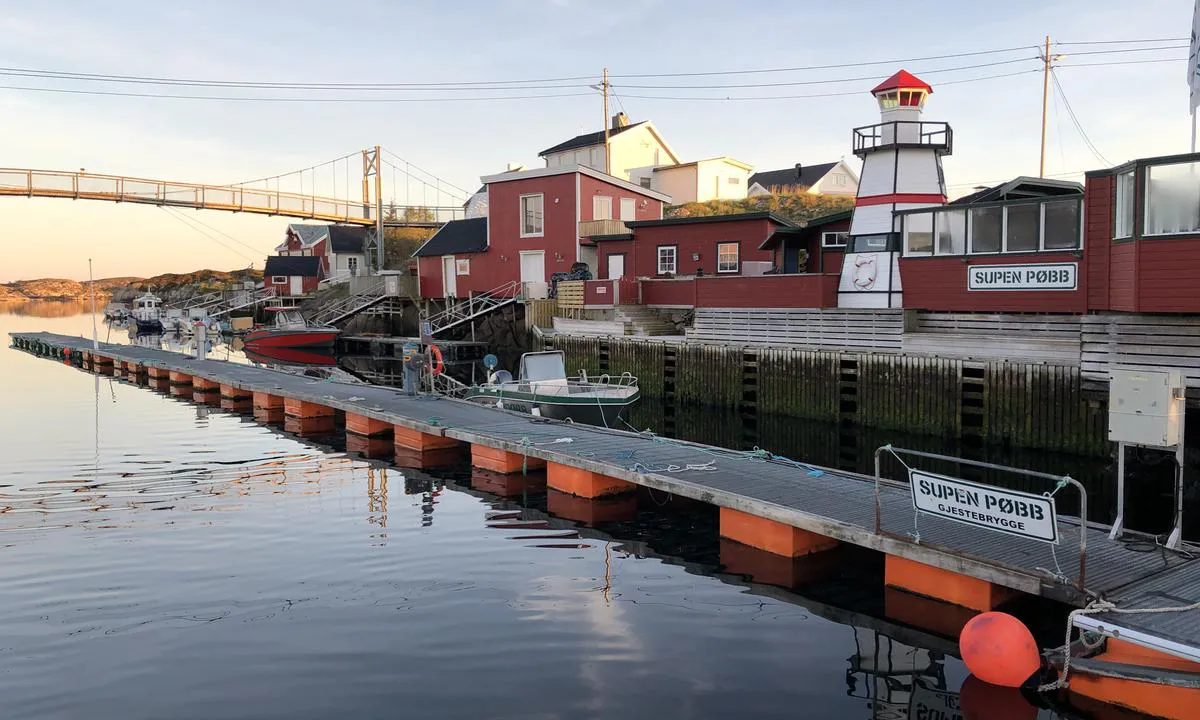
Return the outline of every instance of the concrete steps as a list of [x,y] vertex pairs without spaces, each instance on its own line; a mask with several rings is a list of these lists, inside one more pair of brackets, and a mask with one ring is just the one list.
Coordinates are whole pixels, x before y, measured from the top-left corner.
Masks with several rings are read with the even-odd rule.
[[680,334],[674,324],[661,319],[655,311],[638,305],[621,305],[613,309],[616,320],[625,324],[632,334],[654,336]]

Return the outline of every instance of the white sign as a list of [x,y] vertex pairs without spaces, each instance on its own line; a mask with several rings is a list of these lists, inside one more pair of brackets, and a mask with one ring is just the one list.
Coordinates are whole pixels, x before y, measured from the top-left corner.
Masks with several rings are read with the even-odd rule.
[[968,267],[968,290],[975,291],[1065,290],[1075,290],[1077,286],[1077,263],[1057,263],[998,265],[973,265]]
[[960,702],[960,694],[947,691],[930,688],[918,678],[914,683],[908,714],[909,720],[963,720]]
[[1053,543],[1057,543],[1057,526],[1054,500],[1050,497],[989,486],[951,477],[910,469],[909,476],[914,507],[921,511],[960,522],[1027,538]]
[[596,294],[607,294],[607,286],[600,285],[596,287]]

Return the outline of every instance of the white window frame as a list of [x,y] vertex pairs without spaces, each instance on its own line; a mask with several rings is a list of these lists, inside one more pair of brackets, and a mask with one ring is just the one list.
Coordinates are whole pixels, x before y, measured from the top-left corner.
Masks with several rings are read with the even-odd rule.
[[[1142,189],[1143,203],[1143,212],[1141,217],[1142,227],[1141,237],[1168,237],[1200,235],[1200,229],[1150,233],[1150,222],[1149,224],[1151,204],[1150,181],[1153,170],[1157,167],[1169,167],[1173,165],[1195,165],[1200,163],[1191,162],[1165,163],[1157,165],[1149,165],[1144,168]],[[1138,221],[1135,204],[1131,211],[1134,218],[1134,230]],[[1130,186],[1136,186],[1136,180]]]
[[[671,274],[678,275],[678,245],[660,245],[656,247],[656,274],[661,275]],[[662,250],[671,249],[671,266],[669,270],[664,269]]]
[[[1119,173],[1114,176],[1113,234],[1113,239],[1128,239],[1133,237],[1136,233],[1136,169],[1132,169],[1126,172]],[[1120,212],[1122,208],[1121,180],[1124,176],[1129,178],[1127,191],[1129,196],[1128,200],[1129,230],[1128,234],[1121,234]]]
[[[901,234],[902,252],[903,257],[929,257],[933,255],[936,247],[936,212],[927,212],[907,214],[903,215],[902,232]],[[910,246],[909,239],[910,230],[909,226],[911,218],[917,215],[928,215],[930,219],[930,243],[928,251],[913,251]]]
[[[849,231],[837,231],[835,232],[822,232],[821,239],[821,248],[839,248],[846,249],[849,239]],[[831,236],[835,237],[842,236],[842,243],[831,242],[827,239]]]
[[[1034,249],[1024,249],[1014,250],[1009,248],[1009,211],[1015,205],[1004,205],[1002,216],[1002,235],[1001,239],[1002,243],[1001,254],[1027,254],[1040,252],[1044,242],[1044,204],[1038,202],[1038,231],[1039,235],[1036,243]],[[1021,207],[1033,203],[1020,203]]]
[[349,273],[354,276],[358,276],[359,258],[355,256],[350,256],[346,258],[346,268]]
[[285,284],[289,284],[289,276],[284,276],[272,275],[271,278],[271,283],[275,285]]
[[613,197],[608,195],[593,195],[592,220],[609,220],[613,219]]
[[[740,243],[733,241],[721,241],[716,244],[716,272],[719,274],[734,274],[738,272],[740,268]],[[722,251],[722,247],[733,246],[735,251],[733,267],[729,269],[722,269],[722,261],[721,257]]]
[[741,181],[739,177],[735,176],[727,176],[727,184],[734,185],[740,185]]
[[652,189],[652,178],[649,176],[643,176],[639,178],[639,185],[643,188],[648,189]]
[[470,258],[455,258],[455,276],[466,276],[470,274]]
[[1083,243],[1084,210],[1082,200],[1076,203],[1078,208],[1077,217],[1077,234],[1075,246],[1070,248],[1046,248],[1046,207],[1053,202],[1068,202],[1066,198],[1061,199],[1047,198],[1040,205],[1040,227],[1039,252],[1070,252],[1082,249]]
[[[620,222],[636,221],[637,202],[637,198],[620,198]],[[628,208],[629,212],[625,212]]]
[[975,248],[974,214],[973,210],[978,209],[969,205],[966,207],[967,213],[967,243],[966,254],[971,255],[982,255],[986,256],[1002,254],[1006,240],[1006,213],[1001,211],[1001,229],[1000,248],[994,251],[976,251]]
[[[520,238],[544,237],[545,231],[545,202],[543,193],[531,193],[519,195],[519,208]],[[541,203],[541,209],[540,228],[536,231],[526,232],[526,201],[538,198]]]

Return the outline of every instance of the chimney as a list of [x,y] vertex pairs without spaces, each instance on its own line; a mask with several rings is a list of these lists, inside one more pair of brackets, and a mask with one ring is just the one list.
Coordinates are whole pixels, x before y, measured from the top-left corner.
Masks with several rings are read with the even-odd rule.
[[526,167],[520,163],[511,163],[511,162],[507,164],[507,172],[516,172],[523,171]]
[[612,117],[611,129],[615,130],[627,127],[630,124],[628,116],[624,112],[620,112]]

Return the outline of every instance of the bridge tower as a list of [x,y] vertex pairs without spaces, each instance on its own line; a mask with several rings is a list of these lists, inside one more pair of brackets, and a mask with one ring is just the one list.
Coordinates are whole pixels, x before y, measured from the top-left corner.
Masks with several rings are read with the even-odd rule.
[[[364,253],[376,272],[383,270],[385,261],[383,224],[382,199],[381,146],[377,145],[362,151],[363,169],[362,191],[363,217],[371,217],[373,211],[375,222],[374,235],[368,235],[367,246]],[[374,209],[371,208],[371,178],[374,178]]]

